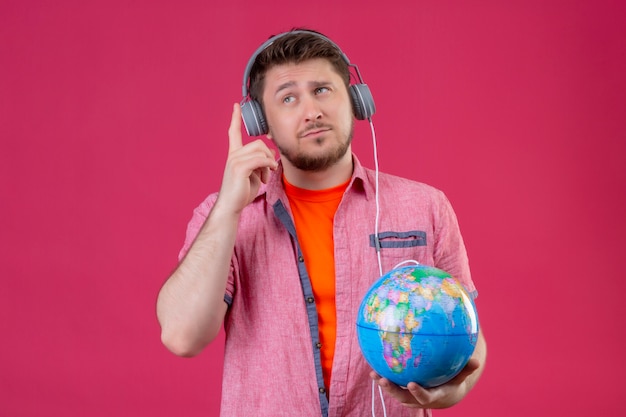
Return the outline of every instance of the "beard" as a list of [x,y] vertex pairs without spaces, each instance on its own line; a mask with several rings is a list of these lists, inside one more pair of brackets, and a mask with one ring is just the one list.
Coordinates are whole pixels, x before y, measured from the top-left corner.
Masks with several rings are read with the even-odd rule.
[[[273,142],[277,147],[282,157],[286,159],[295,167],[303,171],[314,172],[318,172],[323,171],[331,167],[344,157],[351,144],[354,132],[354,120],[351,120],[349,132],[340,132],[339,141],[330,149],[322,154],[314,155],[302,151],[298,149],[291,149],[281,145],[275,139]],[[324,126],[320,124],[311,124],[306,130],[316,129]],[[325,139],[321,137],[316,140],[317,144],[321,146]]]

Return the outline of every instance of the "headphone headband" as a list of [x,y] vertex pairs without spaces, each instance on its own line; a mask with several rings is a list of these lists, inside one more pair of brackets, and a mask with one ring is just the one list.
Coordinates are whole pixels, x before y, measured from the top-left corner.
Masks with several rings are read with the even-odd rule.
[[351,64],[345,53],[341,50],[337,44],[327,37],[319,33],[313,31],[298,29],[273,36],[257,48],[250,58],[245,68],[242,85],[242,97],[245,98],[249,95],[249,79],[251,70],[258,55],[271,45],[277,40],[288,35],[299,34],[310,34],[318,37],[324,40],[337,49],[348,66],[355,68],[360,84],[362,81],[357,65]]

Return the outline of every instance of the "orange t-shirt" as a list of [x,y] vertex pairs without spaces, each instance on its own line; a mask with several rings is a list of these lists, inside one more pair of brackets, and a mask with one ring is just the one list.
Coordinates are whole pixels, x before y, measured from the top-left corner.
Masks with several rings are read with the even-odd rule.
[[329,189],[319,190],[308,190],[299,188],[290,184],[283,178],[286,192],[294,219],[299,244],[305,260],[305,265],[310,278],[316,304],[321,345],[321,358],[325,385],[329,390],[335,345],[336,328],[334,246],[333,237],[333,222],[335,213],[349,182]]

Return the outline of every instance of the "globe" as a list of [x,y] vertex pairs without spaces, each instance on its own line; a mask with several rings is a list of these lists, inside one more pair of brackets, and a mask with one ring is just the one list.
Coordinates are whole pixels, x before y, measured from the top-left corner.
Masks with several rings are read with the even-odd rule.
[[446,383],[459,373],[467,363],[475,348],[479,329],[478,317],[473,300],[460,282],[441,269],[419,264],[395,268],[377,280],[365,295],[359,309],[356,326],[360,348],[366,361],[378,374],[403,387],[412,381],[428,388]]

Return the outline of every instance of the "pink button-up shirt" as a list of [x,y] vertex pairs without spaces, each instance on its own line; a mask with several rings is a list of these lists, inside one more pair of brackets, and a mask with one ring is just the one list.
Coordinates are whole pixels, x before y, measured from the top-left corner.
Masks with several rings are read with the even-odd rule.
[[[370,370],[360,351],[356,334],[356,316],[361,301],[369,286],[380,277],[374,238],[376,210],[375,195],[375,172],[361,166],[355,156],[353,177],[335,214],[334,227],[337,332],[331,386],[324,387],[315,301],[282,183],[282,166],[277,170],[252,203],[242,211],[225,297],[229,306],[225,321],[226,334],[221,415],[237,417],[317,416],[340,417],[358,417],[371,416],[372,398]],[[476,291],[471,279],[466,252],[454,212],[443,193],[427,185],[381,173],[379,179],[380,220],[379,234],[383,272],[387,272],[402,261],[413,260],[445,270],[460,280],[475,297]],[[184,256],[201,227],[218,195],[212,193],[194,212],[180,257]],[[430,416],[430,410],[406,409],[393,398],[384,396],[388,416]],[[381,401],[376,391],[375,403],[376,415],[383,416]]]

